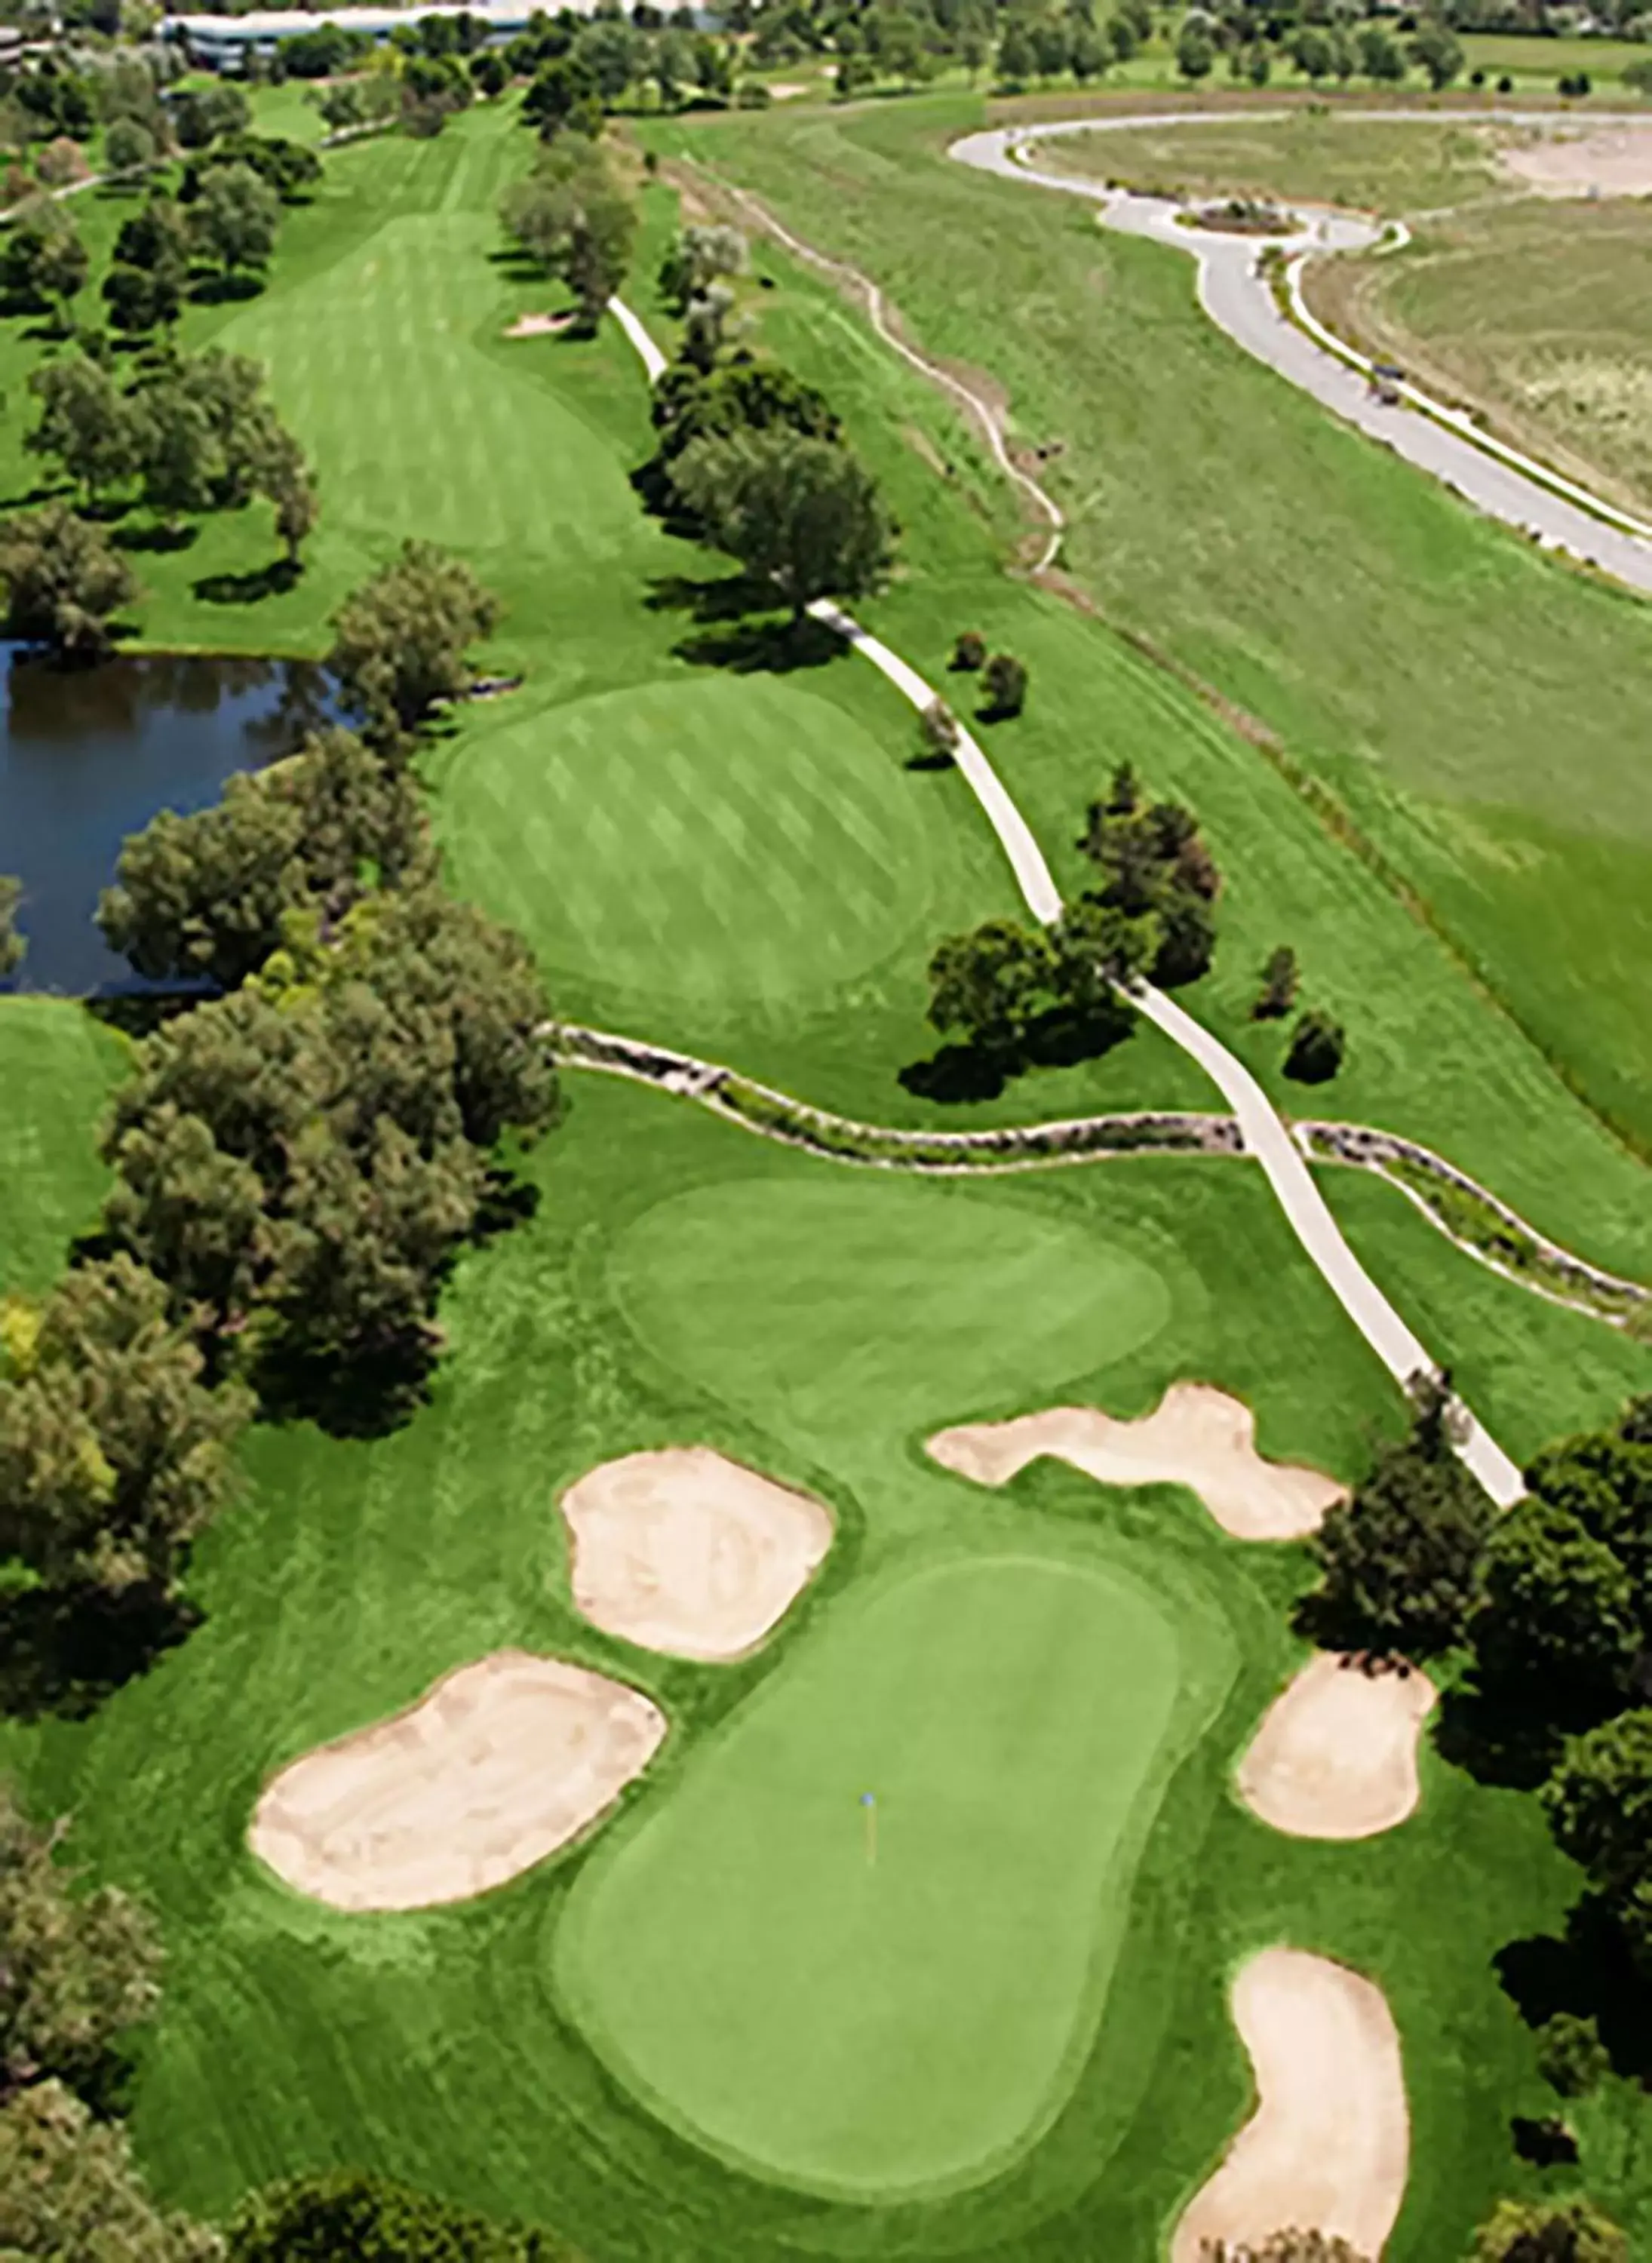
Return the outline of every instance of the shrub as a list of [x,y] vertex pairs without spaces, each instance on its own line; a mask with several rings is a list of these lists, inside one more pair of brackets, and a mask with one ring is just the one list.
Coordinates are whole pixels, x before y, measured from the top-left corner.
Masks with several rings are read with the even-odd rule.
[[996,654],[987,661],[982,676],[985,701],[982,712],[994,718],[1011,718],[1022,712],[1028,686],[1028,671],[1025,663],[1009,654]]
[[1543,2077],[1563,2098],[1582,2097],[1595,2089],[1609,2068],[1610,2061],[1594,2018],[1558,2012],[1539,2031],[1539,2065]]
[[987,656],[986,641],[978,631],[966,630],[959,634],[955,640],[950,666],[955,672],[976,672],[983,668]]
[[1298,1018],[1284,1068],[1284,1074],[1303,1083],[1319,1083],[1330,1081],[1337,1074],[1345,1054],[1345,1035],[1341,1024],[1322,1009],[1309,1009]]
[[1295,952],[1290,946],[1279,945],[1271,954],[1263,970],[1262,987],[1250,1011],[1253,1019],[1279,1019],[1287,1014],[1295,1001],[1300,982],[1300,970]]
[[957,718],[946,702],[937,697],[921,712],[920,729],[927,753],[933,756],[949,759],[955,755],[960,732]]

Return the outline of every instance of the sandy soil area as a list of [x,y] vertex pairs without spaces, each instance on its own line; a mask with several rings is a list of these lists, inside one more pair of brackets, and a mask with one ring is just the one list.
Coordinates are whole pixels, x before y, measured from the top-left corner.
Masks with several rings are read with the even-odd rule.
[[634,1643],[675,1655],[706,1660],[735,1659],[753,1648],[779,1622],[825,1557],[833,1537],[833,1518],[820,1502],[768,1479],[706,1447],[634,1453],[591,1470],[565,1493],[560,1504],[570,1532],[574,1601],[592,1623]]
[[1498,154],[1504,174],[1540,195],[1558,197],[1638,197],[1652,194],[1652,121],[1571,134],[1561,130],[1502,149]]
[[1171,2263],[1199,2263],[1206,2242],[1261,2244],[1269,2235],[1289,2227],[1342,2237],[1375,2263],[1400,2211],[1409,2166],[1409,2118],[1398,2037],[1384,1997],[1373,1985],[1332,1961],[1291,1948],[1273,1948],[1251,1958],[1239,1971],[1231,1994],[1234,2020],[1252,2062],[1259,2102],[1221,2165],[1185,2211],[1171,2240]]
[[1335,1480],[1310,1468],[1267,1461],[1256,1451],[1254,1417],[1243,1402],[1206,1385],[1178,1381],[1150,1415],[1133,1422],[1119,1421],[1095,1409],[1060,1407],[1002,1422],[962,1426],[938,1433],[928,1441],[929,1452],[946,1466],[982,1484],[1002,1485],[1040,1455],[1061,1457],[1104,1483],[1132,1486],[1163,1480],[1183,1484],[1196,1493],[1223,1529],[1242,1539],[1271,1540],[1301,1536],[1315,1529],[1344,1491]]
[[507,340],[558,334],[572,326],[576,317],[569,311],[555,314],[524,313],[503,333]]
[[561,1660],[507,1650],[451,1672],[406,1711],[300,1757],[270,1782],[258,1800],[248,1836],[251,1849],[292,1887],[350,1912],[404,1910],[461,1900],[489,1891],[535,1864],[585,1829],[645,1766],[666,1732],[665,1716],[636,1689]]
[[1424,1723],[1437,1695],[1428,1677],[1418,1670],[1372,1672],[1344,1654],[1320,1653],[1307,1664],[1270,1709],[1237,1770],[1236,1786],[1246,1804],[1266,1823],[1293,1835],[1330,1840],[1358,1840],[1394,1828],[1413,1812],[1419,1798],[1417,1750]]
[[796,99],[806,96],[811,91],[810,87],[805,83],[777,81],[769,83],[769,91],[772,100],[778,101]]

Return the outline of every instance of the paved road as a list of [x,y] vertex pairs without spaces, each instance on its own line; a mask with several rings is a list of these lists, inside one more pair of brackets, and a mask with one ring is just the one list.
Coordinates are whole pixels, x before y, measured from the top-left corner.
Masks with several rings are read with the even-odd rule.
[[[1303,333],[1280,313],[1268,283],[1257,273],[1257,241],[1178,227],[1173,201],[1110,190],[1099,177],[1065,174],[1027,163],[1018,152],[1070,134],[1197,126],[1204,113],[1175,113],[1164,116],[1075,120],[972,134],[952,145],[956,160],[1012,181],[1083,197],[1096,204],[1105,226],[1167,243],[1197,261],[1199,300],[1213,321],[1249,352],[1339,416],[1452,488],[1482,511],[1534,537],[1545,546],[1582,557],[1641,593],[1652,596],[1652,539],[1630,531],[1638,522],[1611,524],[1526,474],[1518,451],[1490,448],[1409,407],[1387,405],[1373,395],[1366,377]],[[1375,226],[1354,215],[1325,213],[1303,220],[1282,246],[1292,257],[1315,250],[1359,249],[1378,240]],[[1503,123],[1553,123],[1552,116],[1511,112],[1482,113]],[[1411,116],[1438,122],[1435,112],[1384,112],[1384,118]],[[1604,116],[1590,126],[1629,122]]]

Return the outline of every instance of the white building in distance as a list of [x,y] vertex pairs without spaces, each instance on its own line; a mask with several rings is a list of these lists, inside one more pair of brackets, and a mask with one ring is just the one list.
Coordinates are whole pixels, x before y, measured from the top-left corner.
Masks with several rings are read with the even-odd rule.
[[[398,25],[409,25],[427,16],[466,15],[485,25],[489,42],[507,40],[525,31],[533,14],[554,14],[564,5],[583,15],[594,14],[598,0],[471,0],[469,6],[344,6],[337,8],[266,10],[236,16],[192,13],[166,15],[160,26],[160,35],[181,43],[193,61],[208,68],[232,72],[243,71],[249,51],[268,57],[283,41],[330,25],[381,41]],[[650,0],[658,13],[699,23],[707,13],[700,0]]]

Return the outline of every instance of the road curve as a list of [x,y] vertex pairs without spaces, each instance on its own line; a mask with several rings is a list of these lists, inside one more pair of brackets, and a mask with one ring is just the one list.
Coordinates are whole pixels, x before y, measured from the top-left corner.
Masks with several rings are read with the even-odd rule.
[[[1244,1148],[1259,1161],[1291,1227],[1343,1307],[1388,1372],[1403,1388],[1417,1375],[1437,1373],[1436,1363],[1412,1330],[1371,1279],[1340,1231],[1304,1157],[1257,1080],[1243,1063],[1170,997],[1143,984],[1134,994],[1141,1011],[1204,1067],[1239,1120]],[[960,725],[955,751],[957,766],[975,792],[1003,849],[1027,907],[1042,926],[1060,917],[1062,899],[1037,840],[978,742]],[[866,659],[921,712],[938,697],[919,673],[841,608],[822,598],[808,610]],[[1456,1444],[1461,1458],[1497,1505],[1507,1507],[1524,1493],[1519,1469],[1467,1407],[1460,1407]],[[653,382],[667,365],[663,353],[634,312],[616,298],[609,307]]]
[[[1378,400],[1363,372],[1315,341],[1280,312],[1268,280],[1257,272],[1257,240],[1178,226],[1174,201],[1112,189],[1101,179],[1031,166],[1022,154],[1032,145],[1076,134],[1198,126],[1222,113],[1181,113],[1071,120],[972,133],[950,146],[953,159],[998,177],[1079,196],[1095,204],[1105,226],[1167,244],[1196,260],[1199,300],[1210,318],[1244,350],[1336,414],[1453,488],[1474,508],[1530,536],[1543,546],[1583,559],[1642,595],[1652,596],[1652,539],[1633,531],[1640,523],[1591,498],[1592,509],[1568,500],[1560,476],[1485,436],[1470,437],[1470,420],[1431,403],[1428,413]],[[1292,262],[1317,251],[1368,248],[1379,240],[1377,227],[1353,213],[1322,213],[1308,218],[1294,213],[1295,232],[1277,240]],[[1541,112],[1486,112],[1474,121],[1511,124],[1554,123]],[[1438,112],[1381,112],[1386,118],[1438,120]],[[1626,121],[1604,115],[1590,125]],[[1286,113],[1247,112],[1248,119]],[[1427,397],[1405,387],[1413,401]]]

